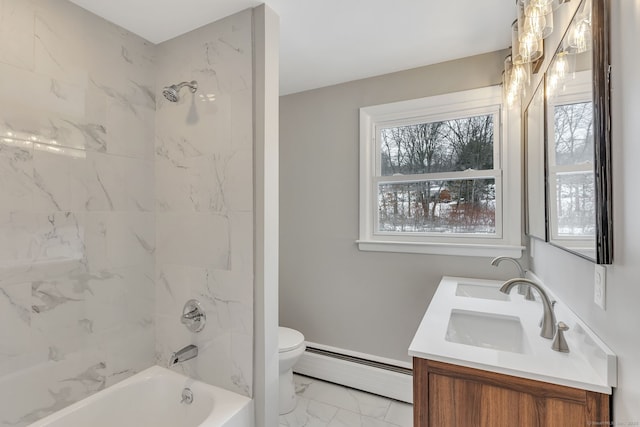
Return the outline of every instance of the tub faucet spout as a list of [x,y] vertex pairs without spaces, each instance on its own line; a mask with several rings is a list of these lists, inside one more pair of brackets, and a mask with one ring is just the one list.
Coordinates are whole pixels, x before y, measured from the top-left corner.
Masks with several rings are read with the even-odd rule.
[[176,352],[172,353],[170,357],[168,362],[168,366],[171,367],[175,365],[189,360],[195,358],[198,354],[198,347],[194,345],[188,345],[181,349]]

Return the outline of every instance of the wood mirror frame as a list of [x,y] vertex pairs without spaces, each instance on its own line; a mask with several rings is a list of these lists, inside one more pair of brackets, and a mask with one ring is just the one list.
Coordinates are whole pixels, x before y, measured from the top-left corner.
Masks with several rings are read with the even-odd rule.
[[611,264],[613,260],[613,205],[611,140],[610,89],[611,76],[610,53],[610,0],[592,0],[593,65],[594,109],[594,126],[596,201],[596,263],[601,264]]
[[[572,18],[571,23],[573,23],[580,11],[591,2],[591,26],[592,40],[591,77],[593,116],[593,146],[595,230],[593,255],[562,244],[561,239],[554,239],[551,211],[551,197],[553,181],[549,176],[551,167],[548,156],[546,158],[547,165],[545,173],[547,184],[547,219],[547,241],[553,245],[600,264],[611,264],[613,260],[613,220],[611,146],[610,85],[611,68],[610,63],[610,0],[582,0],[577,8],[576,14]],[[549,129],[555,125],[549,122],[554,106],[549,104],[549,89],[547,84],[545,95],[546,149],[547,153],[554,148],[553,141],[549,140]],[[562,50],[563,43],[569,35],[565,34],[547,70],[548,75],[555,59]]]

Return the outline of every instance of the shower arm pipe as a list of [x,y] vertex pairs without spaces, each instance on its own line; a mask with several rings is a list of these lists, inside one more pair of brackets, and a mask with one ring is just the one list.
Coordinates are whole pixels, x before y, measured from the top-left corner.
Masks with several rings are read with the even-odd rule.
[[186,86],[189,87],[190,91],[194,93],[198,90],[198,85],[197,81],[194,80],[189,82],[185,81],[180,83],[174,86],[178,90],[179,90]]

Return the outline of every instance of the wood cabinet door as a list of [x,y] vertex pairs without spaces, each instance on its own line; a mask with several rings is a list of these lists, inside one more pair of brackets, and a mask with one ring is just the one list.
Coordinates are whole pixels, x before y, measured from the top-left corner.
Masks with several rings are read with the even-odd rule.
[[415,358],[414,363],[414,426],[421,427],[517,427],[567,427],[593,425],[609,425],[609,396],[597,393],[463,367]]

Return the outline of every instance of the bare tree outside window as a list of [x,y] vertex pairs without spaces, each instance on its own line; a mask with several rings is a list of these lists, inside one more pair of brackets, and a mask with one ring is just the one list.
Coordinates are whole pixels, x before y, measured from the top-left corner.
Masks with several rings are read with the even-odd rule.
[[555,185],[555,200],[552,200],[552,209],[555,207],[557,221],[555,235],[565,237],[590,237],[595,236],[595,181],[593,165],[594,154],[593,131],[593,106],[591,101],[558,105],[554,106],[554,158],[555,163],[551,165],[553,173],[550,174],[551,185]]
[[554,106],[555,161],[556,165],[572,165],[584,163],[593,162],[594,157],[593,124],[593,106],[592,102],[577,103],[560,105]]
[[[496,187],[495,178],[480,177],[471,179],[458,178],[430,179],[421,175],[469,171],[489,171],[494,169],[494,113],[463,118],[393,127],[380,128],[380,172],[382,176],[391,176],[397,179],[393,182],[381,182],[378,186],[378,230],[382,232],[495,234]],[[406,178],[398,181],[398,177]]]

